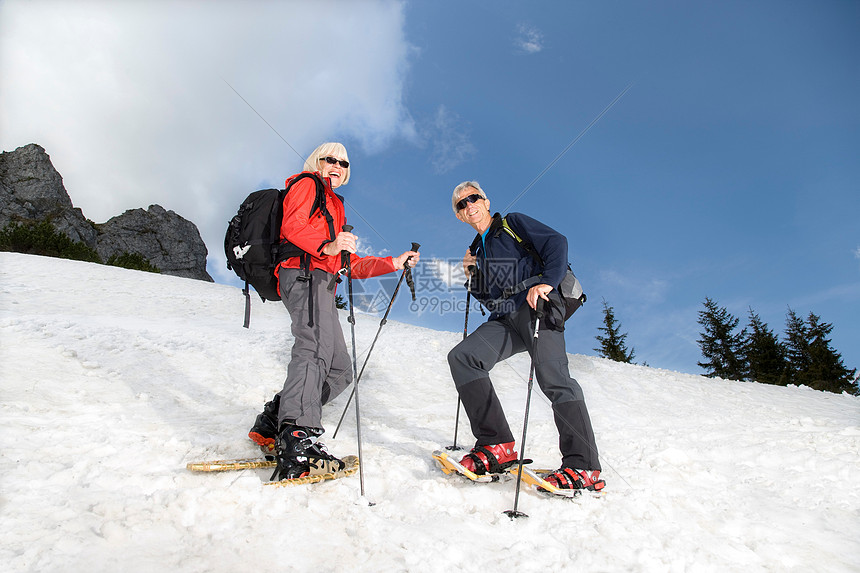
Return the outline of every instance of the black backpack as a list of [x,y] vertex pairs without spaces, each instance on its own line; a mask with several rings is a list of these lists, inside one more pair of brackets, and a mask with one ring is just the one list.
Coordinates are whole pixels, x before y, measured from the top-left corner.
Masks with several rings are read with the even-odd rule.
[[295,183],[305,178],[313,178],[316,184],[316,197],[309,215],[319,210],[326,217],[332,240],[335,236],[333,219],[326,207],[325,184],[318,175],[304,171],[290,179],[283,190],[271,189],[259,190],[252,193],[242,202],[236,215],[229,221],[225,237],[225,253],[227,261],[227,268],[233,270],[245,283],[243,291],[246,300],[244,327],[248,328],[250,319],[250,302],[249,285],[254,288],[262,300],[279,301],[278,282],[274,272],[279,263],[289,258],[297,256],[302,256],[302,267],[307,274],[310,256],[303,250],[288,242],[280,240],[280,232],[283,215],[283,202],[286,195]]

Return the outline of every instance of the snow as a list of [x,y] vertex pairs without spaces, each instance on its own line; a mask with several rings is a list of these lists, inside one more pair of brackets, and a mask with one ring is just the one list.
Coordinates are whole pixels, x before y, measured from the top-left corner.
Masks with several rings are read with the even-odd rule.
[[[524,488],[517,507],[530,518],[511,520],[502,513],[513,506],[515,482],[479,485],[441,474],[429,453],[452,442],[456,401],[445,354],[463,335],[389,322],[383,327],[360,388],[366,496],[361,498],[359,476],[292,489],[263,487],[269,470],[199,474],[184,469],[188,461],[255,455],[246,433],[256,414],[282,383],[291,345],[287,313],[280,304],[254,302],[250,329],[241,328],[244,298],[234,287],[63,260],[0,252],[0,457],[0,567],[4,571],[225,571],[258,570],[446,571],[459,563],[482,570],[697,571],[860,571],[860,399],[852,396],[711,379],[571,354],[570,369],[584,388],[603,462],[608,493],[599,498],[551,499]],[[534,386],[526,455],[539,467],[557,467],[559,459],[549,403]],[[492,374],[516,436],[520,436],[529,362],[520,355],[498,366]],[[324,409],[327,447],[338,456],[357,453],[354,416],[349,414],[337,439],[330,438],[347,398],[347,392]],[[356,332],[361,361],[379,327],[379,316],[357,315]],[[461,418],[460,443],[472,438]]]

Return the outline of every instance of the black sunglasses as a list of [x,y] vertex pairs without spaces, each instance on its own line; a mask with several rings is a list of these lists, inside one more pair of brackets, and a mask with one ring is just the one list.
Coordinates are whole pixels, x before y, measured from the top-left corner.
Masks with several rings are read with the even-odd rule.
[[479,194],[472,194],[457,202],[456,205],[458,211],[464,209],[469,203],[473,203],[482,199],[486,198]]
[[339,160],[335,158],[330,156],[329,156],[319,158],[322,160],[325,160],[327,163],[332,165],[337,164],[344,168],[349,168],[349,162],[344,160]]

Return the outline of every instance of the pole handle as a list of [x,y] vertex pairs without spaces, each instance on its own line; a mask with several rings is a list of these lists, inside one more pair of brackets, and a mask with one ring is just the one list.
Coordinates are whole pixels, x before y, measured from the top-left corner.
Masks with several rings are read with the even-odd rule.
[[[405,276],[408,287],[409,287],[413,302],[416,301],[415,285],[412,277],[411,268],[409,265],[409,261],[411,260],[411,254],[404,262],[403,266],[404,270],[402,277]],[[420,248],[420,244],[416,242],[411,242],[412,247],[411,250],[417,252]]]
[[[349,252],[345,250],[341,250],[341,257],[342,267],[346,270],[349,266],[350,259]],[[353,226],[345,224],[341,227],[344,232],[350,232],[353,230]]]
[[[478,270],[476,265],[470,265],[467,267],[469,275],[465,284],[468,293],[470,293],[472,286],[472,281],[476,274]],[[482,315],[483,313],[483,307],[482,309]]]
[[535,307],[536,317],[541,320],[544,316],[544,300],[538,296],[536,303],[536,309]]

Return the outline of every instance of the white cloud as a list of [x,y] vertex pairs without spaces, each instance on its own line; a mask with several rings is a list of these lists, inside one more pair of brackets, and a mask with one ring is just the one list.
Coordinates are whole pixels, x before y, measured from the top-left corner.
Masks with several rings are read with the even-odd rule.
[[[154,2],[127,0],[120,2],[5,1],[0,6],[0,149],[9,151],[32,141],[46,147],[73,201],[90,219],[101,222],[128,209],[158,203],[197,223],[210,250],[210,274],[224,273],[221,245],[226,222],[247,194],[262,186],[277,186],[301,167],[301,159],[272,131],[272,127],[302,155],[323,141],[340,140],[373,154],[397,138],[413,138],[414,128],[401,98],[410,49],[404,37],[402,3],[387,1],[340,3],[322,10],[316,2]],[[225,82],[229,82],[248,103],[243,102]]]
[[533,54],[542,51],[543,47],[543,34],[536,28],[527,24],[520,24],[517,30],[517,34],[514,40],[517,49],[528,54]]
[[456,114],[448,110],[444,105],[440,105],[432,122],[427,129],[425,138],[432,142],[432,150],[430,160],[435,172],[439,174],[444,174],[470,159],[476,154],[476,148],[469,138],[468,123]]
[[425,263],[422,261],[425,266],[425,271],[445,284],[449,288],[461,287],[466,281],[466,277],[462,267],[462,261],[453,259],[431,259]]
[[390,250],[386,248],[378,249],[374,247],[371,240],[356,234],[356,253],[361,256],[366,256],[385,257],[391,255]]

